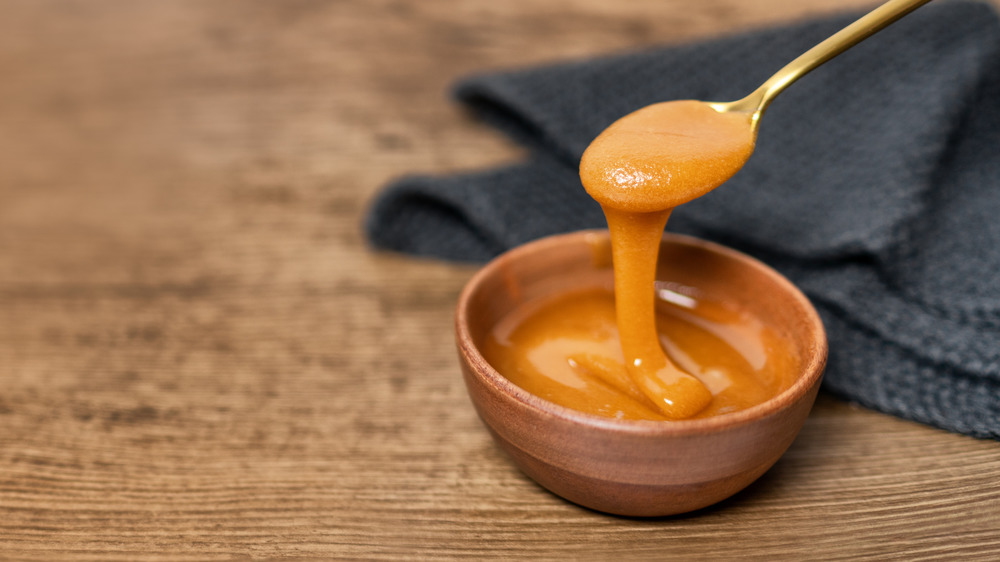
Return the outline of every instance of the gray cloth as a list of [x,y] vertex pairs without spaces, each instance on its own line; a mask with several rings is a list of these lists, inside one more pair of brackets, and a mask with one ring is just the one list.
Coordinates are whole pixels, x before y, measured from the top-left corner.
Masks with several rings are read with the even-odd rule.
[[[873,409],[974,436],[1000,439],[1000,24],[987,3],[946,2],[927,5],[802,79],[778,98],[763,119],[756,151],[744,169],[720,189],[675,210],[667,229],[718,241],[756,256],[790,277],[817,304],[828,331],[831,349],[825,388]],[[696,44],[468,78],[456,87],[457,99],[532,150],[530,159],[508,167],[446,177],[407,177],[388,186],[374,202],[364,227],[375,247],[446,259],[479,261],[534,238],[559,232],[605,226],[601,211],[582,189],[576,172],[581,153],[590,141],[613,120],[646,104],[671,99],[727,100],[741,98],[788,61],[858,17],[850,14]]]

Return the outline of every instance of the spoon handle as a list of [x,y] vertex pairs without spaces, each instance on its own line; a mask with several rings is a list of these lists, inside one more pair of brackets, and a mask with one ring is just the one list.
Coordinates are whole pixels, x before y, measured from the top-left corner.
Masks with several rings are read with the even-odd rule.
[[854,22],[810,49],[790,62],[764,82],[760,87],[745,98],[733,102],[712,104],[718,111],[737,111],[751,113],[755,127],[761,115],[774,98],[788,86],[812,70],[833,58],[923,5],[932,0],[889,0]]

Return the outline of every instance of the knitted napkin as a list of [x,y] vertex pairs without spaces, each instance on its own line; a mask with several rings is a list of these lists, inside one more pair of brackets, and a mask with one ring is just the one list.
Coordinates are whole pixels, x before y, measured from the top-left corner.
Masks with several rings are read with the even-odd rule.
[[[789,276],[817,305],[827,329],[831,348],[824,385],[828,390],[880,411],[977,437],[1000,438],[1000,22],[990,5],[970,2],[931,3],[808,75],[779,96],[762,120],[756,151],[743,170],[719,189],[676,210],[666,228],[727,244],[755,256]],[[577,178],[580,155],[592,139],[615,119],[649,103],[673,99],[729,100],[743,97],[788,61],[860,16],[849,14],[681,46],[471,77],[458,84],[455,96],[487,121],[531,149],[531,157],[508,167],[442,177],[405,177],[388,186],[374,201],[364,226],[376,247],[454,260],[481,261],[534,238],[565,231],[606,226],[600,208],[586,194]]]

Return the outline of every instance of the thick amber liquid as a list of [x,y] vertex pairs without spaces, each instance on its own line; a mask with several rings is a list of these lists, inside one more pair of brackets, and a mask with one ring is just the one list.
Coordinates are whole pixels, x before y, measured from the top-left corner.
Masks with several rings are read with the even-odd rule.
[[715,188],[740,169],[752,152],[755,136],[747,115],[719,113],[706,103],[689,100],[650,105],[630,114],[612,124],[593,141],[583,155],[580,168],[581,180],[588,193],[602,205],[611,235],[616,286],[617,318],[626,369],[636,387],[670,419],[689,419],[714,401],[706,383],[670,360],[660,348],[654,323],[653,284],[660,238],[673,208]]
[[[626,369],[616,318],[614,293],[603,287],[589,287],[522,304],[495,327],[482,347],[485,358],[501,373],[522,388],[549,401],[584,412],[620,419],[672,420],[639,389]],[[797,368],[790,342],[745,310],[730,303],[699,294],[695,288],[658,283],[655,295],[655,326],[658,342],[677,366],[700,379],[712,394],[711,402],[692,418],[701,418],[749,408],[772,397],[790,386]]]
[[602,205],[610,229],[616,292],[587,292],[557,297],[549,303],[527,305],[499,325],[486,349],[487,358],[504,375],[526,389],[559,404],[612,417],[651,419],[684,419],[718,414],[758,404],[784,389],[791,359],[786,344],[750,317],[732,308],[697,299],[685,301],[693,306],[668,305],[654,293],[657,255],[664,227],[674,207],[713,190],[739,170],[753,152],[755,136],[749,115],[718,112],[706,103],[688,100],[650,105],[621,118],[599,135],[584,152],[580,168],[581,181],[589,194]]

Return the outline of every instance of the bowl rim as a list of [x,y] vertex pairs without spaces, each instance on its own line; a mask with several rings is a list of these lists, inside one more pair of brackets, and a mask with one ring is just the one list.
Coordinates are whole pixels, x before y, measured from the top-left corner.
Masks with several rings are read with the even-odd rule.
[[717,243],[682,234],[665,232],[661,243],[679,244],[709,251],[759,270],[778,284],[804,312],[804,319],[814,335],[799,377],[789,388],[761,403],[746,409],[704,418],[683,420],[621,420],[584,412],[554,403],[531,393],[515,384],[500,373],[485,359],[475,344],[469,329],[468,310],[472,297],[487,278],[507,263],[515,261],[527,253],[585,240],[594,235],[608,235],[608,229],[589,229],[548,236],[515,247],[497,256],[477,271],[467,282],[459,296],[455,314],[456,338],[459,350],[471,374],[498,393],[541,416],[610,432],[660,436],[680,436],[710,433],[734,428],[778,414],[808,395],[810,390],[822,380],[828,354],[828,341],[821,318],[808,297],[788,279],[763,262],[741,252]]

